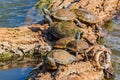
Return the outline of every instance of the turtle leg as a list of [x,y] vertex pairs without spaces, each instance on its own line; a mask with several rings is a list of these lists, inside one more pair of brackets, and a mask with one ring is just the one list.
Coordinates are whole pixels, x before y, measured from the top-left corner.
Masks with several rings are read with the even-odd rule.
[[83,27],[82,26],[81,22],[77,19],[75,19],[75,22],[77,22],[77,24],[79,27]]
[[62,64],[61,66],[60,64],[56,72],[55,77],[56,78],[59,74],[60,72],[63,68]]
[[55,60],[53,58],[47,57],[48,61],[48,64],[54,67],[55,66],[56,66]]
[[42,9],[42,10],[44,14],[51,16],[51,14],[49,10],[45,8]]
[[44,12],[46,20],[47,19],[49,23],[50,24],[53,22],[50,16],[51,16],[51,15],[50,11],[44,8],[43,9],[42,11]]
[[49,15],[45,15],[45,18],[48,20],[49,24],[53,23],[53,21]]
[[84,54],[86,58],[86,61],[88,61],[88,56],[86,52]]
[[75,55],[77,59],[76,61],[79,61],[78,52],[76,52]]
[[76,55],[77,58],[78,56],[78,52],[77,51],[75,55]]

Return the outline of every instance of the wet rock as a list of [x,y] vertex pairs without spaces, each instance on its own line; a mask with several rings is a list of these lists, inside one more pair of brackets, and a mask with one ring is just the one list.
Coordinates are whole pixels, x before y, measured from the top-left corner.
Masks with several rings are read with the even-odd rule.
[[30,56],[28,57],[32,56],[34,59],[34,50],[36,46],[36,45],[41,46],[38,48],[40,48],[39,54],[41,54],[40,50],[41,52],[42,51],[41,49],[43,49],[44,48],[44,51],[44,52],[48,50],[48,49],[45,48],[43,47],[47,46],[49,47],[48,43],[46,42],[44,37],[42,37],[42,30],[46,30],[48,28],[48,24],[47,26],[46,24],[42,26],[43,25],[36,24],[32,24],[34,25],[26,26],[22,26],[15,28],[0,28],[0,62],[3,61],[1,62],[5,62],[5,63],[3,66],[2,64],[0,68],[5,65],[6,65],[6,63],[7,62],[8,62],[7,64],[12,64],[11,63],[12,61],[12,63],[23,59],[23,57],[27,57]]

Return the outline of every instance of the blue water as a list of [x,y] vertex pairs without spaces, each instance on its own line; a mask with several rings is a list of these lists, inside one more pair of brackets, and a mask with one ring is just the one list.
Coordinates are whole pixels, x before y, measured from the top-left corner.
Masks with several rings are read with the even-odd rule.
[[26,15],[29,9],[31,9],[35,4],[38,0],[0,0],[0,27],[14,27],[24,25],[24,23],[26,19]]
[[[38,0],[0,0],[0,27],[12,27],[21,26],[25,24],[27,16],[28,16],[28,14],[28,12],[30,16],[31,14],[29,12],[34,6],[35,4]],[[0,80],[25,80],[27,76],[32,69],[32,67],[27,67],[29,68],[17,68],[6,70],[0,70]],[[32,13],[33,16],[34,14]]]
[[29,73],[33,68],[31,67],[27,67],[29,68],[17,68],[6,70],[1,70],[0,73],[0,80],[26,80],[26,78]]
[[115,68],[116,76],[115,80],[120,80],[120,15],[116,17],[113,21],[114,24],[112,25],[115,26],[113,31],[111,32],[109,37],[108,37],[111,47],[109,48],[111,48],[113,53],[112,58],[113,63]]

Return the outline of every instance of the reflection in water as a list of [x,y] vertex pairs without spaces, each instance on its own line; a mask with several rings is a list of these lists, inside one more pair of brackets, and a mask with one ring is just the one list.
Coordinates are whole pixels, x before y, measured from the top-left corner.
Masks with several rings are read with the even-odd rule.
[[14,27],[18,26],[23,25],[26,17],[26,13],[28,12],[28,9],[33,8],[31,7],[35,5],[34,4],[39,0],[0,0],[0,27]]
[[[24,25],[25,20],[26,16],[26,13],[30,11],[28,10],[31,9],[38,0],[0,0],[0,27],[15,27],[17,26]],[[32,69],[32,67],[26,67],[22,68],[17,68],[6,70],[0,70],[0,80],[25,80],[25,79],[28,74]]]
[[17,68],[6,70],[1,70],[0,73],[0,80],[25,80],[27,76],[32,69],[32,67],[27,67],[29,68]]
[[110,43],[110,45],[112,47],[110,47],[112,50],[113,53],[112,58],[113,64],[115,68],[116,76],[115,80],[120,80],[120,16],[118,16],[112,21],[114,22],[110,25],[115,26],[117,26],[113,28],[115,29],[111,32],[110,33],[109,37],[108,35],[108,39]]
[[40,12],[34,7],[33,7],[31,8],[30,8],[26,14],[26,18],[24,24],[26,25],[30,25],[38,22],[43,20],[44,19],[44,15],[38,13]]
[[115,68],[116,76],[115,80],[119,80],[120,76],[120,53],[119,55],[120,52],[115,50],[113,50],[114,55],[112,55],[112,59],[114,68]]
[[105,43],[108,47],[112,49],[113,54],[112,57],[113,65],[115,68],[116,76],[115,80],[120,80],[120,15],[118,15],[118,16],[113,19],[114,20],[107,21],[107,23],[104,23],[106,24],[102,26],[105,27],[109,32],[109,34],[105,37],[106,41]]
[[120,51],[120,20],[119,16],[114,19],[114,24],[116,24],[116,28],[115,26],[113,32],[110,33],[109,40],[111,44],[111,49]]

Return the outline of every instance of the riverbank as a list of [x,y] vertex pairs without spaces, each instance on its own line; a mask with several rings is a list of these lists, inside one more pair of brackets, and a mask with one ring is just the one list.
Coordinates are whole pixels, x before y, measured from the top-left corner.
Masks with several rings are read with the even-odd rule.
[[[1,65],[0,69],[9,69],[9,66],[13,66],[12,65],[14,66],[10,68],[12,68],[16,67],[15,65],[24,66],[20,63],[35,62],[36,58],[34,54],[36,46],[47,46],[47,43],[45,42],[43,37],[42,36],[42,32],[39,30],[42,30],[47,29],[48,25],[44,25],[42,26],[38,24],[34,24],[30,26],[24,26],[13,28],[0,28],[0,55],[0,59]],[[27,65],[30,66],[30,64]]]

